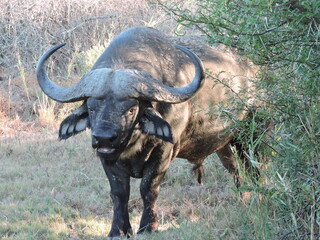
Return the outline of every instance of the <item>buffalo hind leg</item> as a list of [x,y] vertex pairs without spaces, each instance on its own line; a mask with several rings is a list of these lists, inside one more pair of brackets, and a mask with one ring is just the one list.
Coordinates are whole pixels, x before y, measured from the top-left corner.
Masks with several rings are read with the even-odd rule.
[[[239,173],[239,171],[237,161],[229,143],[228,145],[218,151],[217,154],[225,168],[232,174],[234,175],[235,185],[236,183],[237,188],[240,187],[241,182],[243,182],[243,180]],[[242,163],[246,176],[250,178],[250,180],[254,182],[255,184],[258,180],[260,175],[259,172],[258,168],[254,167],[250,162],[245,156],[244,151],[245,153],[245,149],[240,146],[242,145],[237,144],[233,144]]]
[[130,193],[130,177],[126,175],[122,175],[120,170],[115,168],[117,166],[110,166],[105,164],[103,160],[101,160],[106,174],[109,180],[110,185],[111,189],[111,196],[113,203],[113,215],[112,226],[110,231],[108,235],[108,239],[109,238],[124,236],[130,237],[133,234],[129,219],[128,206],[129,197]]
[[231,147],[229,144],[227,145],[218,151],[217,150],[217,154],[224,167],[234,176],[234,180],[237,188],[240,187],[240,179],[239,172],[237,168],[237,162],[233,152],[232,151]]
[[[256,184],[259,179],[260,175],[260,172],[258,168],[252,165],[250,161],[245,155],[246,150],[247,150],[243,145],[238,143],[234,141],[234,142],[231,143],[232,146],[234,146],[241,161],[244,169],[244,172],[249,179],[255,184]],[[256,153],[255,154],[256,156]]]

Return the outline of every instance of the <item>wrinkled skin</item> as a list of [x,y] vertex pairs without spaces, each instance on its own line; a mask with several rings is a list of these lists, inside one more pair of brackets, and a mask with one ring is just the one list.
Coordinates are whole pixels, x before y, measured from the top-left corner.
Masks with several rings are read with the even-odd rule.
[[[128,203],[130,192],[130,177],[141,178],[140,191],[144,206],[138,233],[146,232],[157,231],[158,223],[154,208],[160,189],[160,184],[172,160],[177,157],[184,158],[195,165],[194,170],[197,175],[198,182],[202,183],[201,177],[203,173],[202,163],[207,156],[213,153],[217,153],[223,164],[235,177],[237,185],[239,182],[235,158],[231,149],[234,137],[230,132],[226,133],[226,128],[232,124],[218,115],[206,114],[210,105],[227,104],[233,93],[252,88],[249,78],[254,77],[254,72],[246,62],[239,61],[237,56],[221,48],[212,48],[196,40],[179,38],[169,39],[153,29],[140,27],[127,30],[118,36],[114,40],[93,66],[92,70],[106,68],[115,70],[128,69],[125,73],[121,72],[121,79],[110,75],[110,82],[105,88],[104,93],[96,97],[88,97],[83,104],[61,123],[59,135],[61,139],[66,139],[90,127],[92,134],[92,147],[96,149],[110,183],[114,212],[112,226],[108,236],[114,237],[132,234],[128,211]],[[166,85],[177,88],[185,85],[191,82],[194,75],[194,67],[189,57],[181,51],[172,47],[172,43],[177,43],[188,48],[197,54],[203,62],[205,68],[208,69],[220,79],[229,78],[233,91],[227,88],[222,84],[216,84],[210,79],[206,79],[204,85],[197,93],[193,99],[175,104],[125,97],[121,94],[122,90],[118,87],[109,87],[117,85],[120,80],[125,81],[136,74],[129,69],[145,72]],[[245,118],[246,110],[236,113],[237,118],[241,120]],[[92,77],[92,86],[96,80]],[[242,151],[241,146],[237,150]]]

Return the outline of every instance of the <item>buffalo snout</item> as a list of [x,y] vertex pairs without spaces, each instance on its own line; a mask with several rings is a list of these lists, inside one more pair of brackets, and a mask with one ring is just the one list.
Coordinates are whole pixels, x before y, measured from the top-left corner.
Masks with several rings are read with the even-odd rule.
[[116,144],[118,139],[118,135],[117,132],[111,129],[106,129],[108,130],[103,130],[93,131],[92,134],[92,147],[95,148],[104,147],[108,147],[113,148]]
[[116,148],[117,148],[118,138],[119,140],[117,132],[111,129],[106,129],[108,130],[98,131],[93,131],[92,134],[92,147],[97,150],[97,155],[102,159],[104,160],[107,165],[112,165],[117,161],[119,153]]

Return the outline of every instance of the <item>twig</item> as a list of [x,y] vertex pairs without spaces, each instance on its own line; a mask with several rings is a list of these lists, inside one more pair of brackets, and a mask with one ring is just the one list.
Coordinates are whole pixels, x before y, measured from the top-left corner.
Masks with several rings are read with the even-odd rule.
[[84,20],[84,21],[72,28],[61,33],[63,34],[67,34],[82,26],[91,21],[97,20],[104,19],[112,18],[118,16],[115,14],[110,14],[106,16],[102,16],[92,17]]

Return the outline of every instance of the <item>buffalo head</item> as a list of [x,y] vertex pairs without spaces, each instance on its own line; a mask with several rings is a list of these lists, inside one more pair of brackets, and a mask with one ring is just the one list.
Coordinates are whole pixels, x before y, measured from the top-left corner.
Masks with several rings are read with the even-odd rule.
[[159,102],[175,104],[188,100],[196,93],[203,83],[204,73],[202,63],[196,55],[182,46],[174,45],[174,47],[182,51],[190,57],[195,67],[195,76],[192,82],[185,86],[178,88],[173,88],[165,85],[146,72],[133,69],[122,69],[100,68],[91,70],[88,74],[84,75],[81,80],[71,87],[62,87],[57,85],[50,80],[46,72],[44,65],[46,61],[53,53],[65,44],[60,44],[47,51],[40,59],[37,66],[37,76],[39,84],[44,93],[54,100],[60,102],[72,102],[84,100],[84,103],[62,122],[60,126],[59,135],[59,139],[66,139],[88,128],[92,129],[92,147],[96,149],[98,156],[104,159],[109,164],[114,164],[125,150],[135,130],[141,131],[145,134],[153,135],[165,141],[174,143],[171,127],[168,122],[163,119],[160,113],[152,107],[151,102]]

